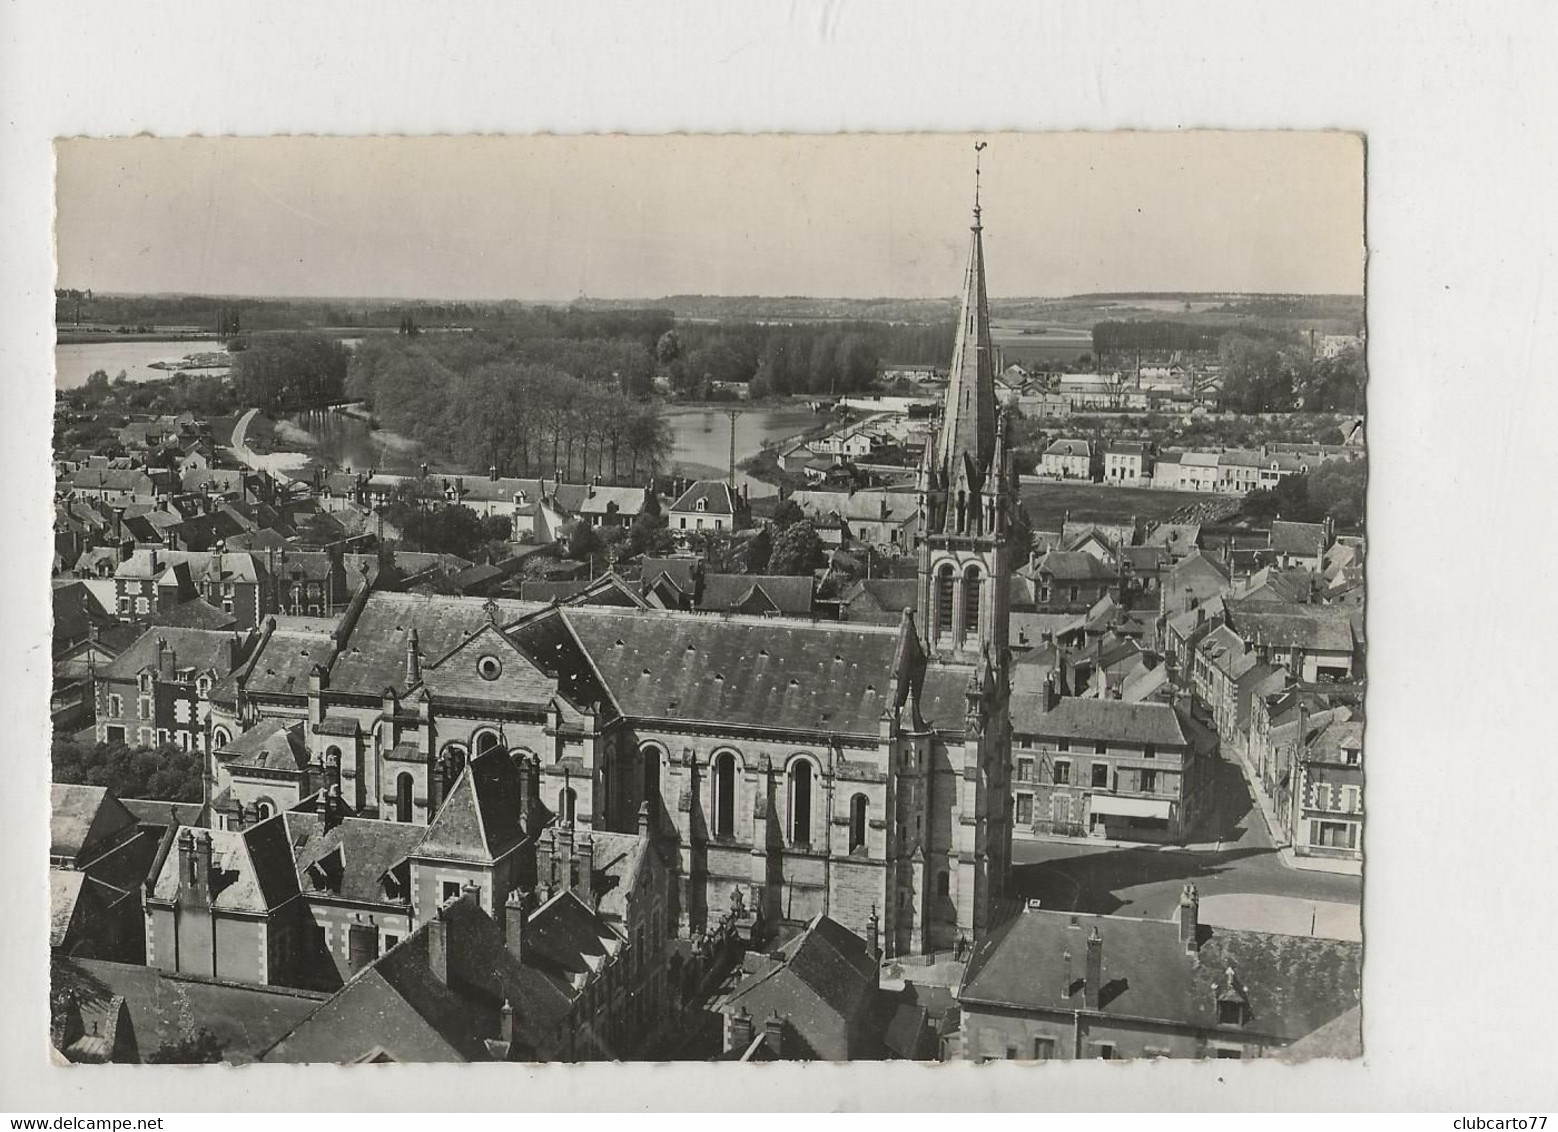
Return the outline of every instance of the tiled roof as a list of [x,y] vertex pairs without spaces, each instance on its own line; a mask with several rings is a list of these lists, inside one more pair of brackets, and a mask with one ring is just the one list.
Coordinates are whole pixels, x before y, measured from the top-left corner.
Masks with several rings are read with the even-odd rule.
[[[1200,948],[1187,955],[1176,922],[1038,910],[1017,914],[977,949],[959,997],[963,1004],[992,1003],[1023,1009],[1068,1012],[1081,1006],[1088,937],[1096,929],[1102,940],[1103,980],[1098,1008],[1104,1013],[1162,1021],[1235,1035],[1252,1032],[1281,1040],[1296,1040],[1319,1029],[1357,1005],[1361,976],[1361,946],[1354,942],[1202,927]],[[1219,1026],[1218,1002],[1227,987],[1229,969],[1248,1003],[1249,1019],[1245,1026]],[[1075,994],[1063,995],[1063,954],[1071,952]]]

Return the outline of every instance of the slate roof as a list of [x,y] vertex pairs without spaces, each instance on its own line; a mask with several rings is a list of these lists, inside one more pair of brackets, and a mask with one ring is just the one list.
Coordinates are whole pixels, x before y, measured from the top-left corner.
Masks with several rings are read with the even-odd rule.
[[[300,887],[305,893],[314,892],[366,903],[389,903],[384,884],[385,875],[409,858],[427,832],[424,826],[346,816],[329,830],[319,813],[294,810],[283,813]],[[329,879],[325,887],[317,886],[309,869],[317,863]]]
[[212,671],[220,678],[233,670],[232,658],[234,634],[225,631],[169,626],[155,626],[142,633],[131,646],[121,653],[107,666],[99,670],[100,675],[115,680],[133,680],[141,670],[158,666],[159,641],[165,641],[174,652],[176,666],[180,669],[192,669],[197,673]]
[[149,626],[162,626],[211,630],[230,630],[238,624],[236,617],[217,608],[202,598],[195,598],[163,611],[155,611],[141,618],[142,622]]
[[1086,552],[1051,550],[1034,565],[1034,573],[1047,574],[1059,581],[1088,580],[1113,580],[1117,576],[1114,570]]
[[641,582],[647,587],[663,575],[685,594],[694,595],[697,589],[697,577],[701,570],[701,560],[696,558],[676,557],[655,558],[646,556],[641,563]]
[[[788,1024],[786,1037],[800,1037],[812,1028],[807,1023],[847,1026],[863,1017],[872,1009],[880,973],[864,941],[826,915],[818,914],[804,931],[746,976],[720,1004],[722,1010],[750,1004],[758,1007],[750,1012],[759,1020],[775,1008],[775,1003]],[[805,1049],[797,1052],[815,1057],[859,1056],[866,1051]]]
[[105,787],[51,783],[50,858],[66,858],[80,865],[138,829],[135,817]]
[[243,985],[169,976],[149,967],[100,960],[72,959],[65,961],[84,974],[91,991],[91,1004],[98,1008],[111,997],[122,997],[128,1011],[138,1053],[143,1059],[163,1045],[193,1036],[196,1026],[209,1030],[223,1046],[223,1060],[237,1064],[251,1062],[260,1051],[322,1003],[325,995],[288,988]]
[[506,752],[490,751],[469,761],[417,846],[416,855],[478,862],[490,864],[507,854],[525,838],[522,824],[522,802],[518,768]]
[[1056,705],[1048,711],[1043,710],[1043,696],[1036,694],[1014,694],[1011,699],[1012,731],[1017,735],[1094,741],[1105,740],[1136,744],[1150,743],[1163,747],[1185,747],[1193,745],[1197,734],[1180,713],[1170,705],[1070,697],[1061,697]]
[[1277,553],[1309,557],[1319,557],[1326,549],[1326,532],[1323,524],[1305,523],[1273,520],[1270,531],[1270,548]]
[[737,498],[733,489],[723,480],[701,480],[693,483],[676,501],[669,510],[676,512],[697,512],[699,500],[706,504],[701,513],[730,516],[737,512]]
[[[1020,1009],[1068,1012],[1081,1006],[1088,936],[1096,929],[1103,940],[1103,979],[1099,1007],[1104,1014],[1157,1020],[1235,1035],[1250,1032],[1289,1042],[1316,1031],[1357,1005],[1361,978],[1361,944],[1318,938],[1201,927],[1201,947],[1187,956],[1176,921],[1031,910],[1016,915],[979,946],[958,995],[966,1010],[971,1003],[1003,1004]],[[1218,1025],[1218,1001],[1226,986],[1229,967],[1249,1005],[1249,1022],[1243,1026]],[[1061,994],[1063,954],[1070,950],[1076,993],[1066,998]]]
[[753,728],[778,728],[876,735],[880,713],[887,707],[899,648],[899,632],[885,626],[833,623],[828,624],[741,617],[713,619],[705,616],[658,611],[620,611],[605,607],[579,606],[561,611],[622,712],[636,718],[706,720]]
[[705,574],[702,593],[697,603],[697,609],[708,612],[777,613],[792,616],[808,617],[812,614],[815,580],[811,575],[799,576],[723,574]]
[[966,719],[967,689],[975,671],[972,665],[932,662],[927,664],[917,693],[917,705],[922,720],[928,725],[938,730],[954,734],[963,734]]
[[[380,695],[387,686],[402,692],[406,687],[406,641],[411,630],[415,628],[424,658],[442,658],[488,623],[485,602],[479,599],[413,594],[374,592],[367,598],[351,633],[331,665],[330,684],[335,690]],[[496,599],[500,622],[508,623],[540,607],[532,603]]]
[[1089,441],[1077,439],[1058,439],[1045,449],[1044,456],[1054,455],[1065,457],[1089,457],[1091,451]]
[[[395,1061],[491,1061],[506,1055],[521,1061],[554,1054],[553,1037],[570,1012],[575,993],[565,975],[553,969],[552,958],[533,936],[545,935],[545,921],[583,914],[595,919],[575,898],[566,894],[531,915],[523,962],[506,947],[499,926],[470,900],[457,899],[440,910],[446,939],[447,981],[436,976],[429,965],[428,923],[366,968],[264,1053],[265,1062],[351,1062],[379,1053]],[[511,1002],[515,1041],[509,1051],[497,1049],[503,1001]]]
[[216,754],[222,762],[230,766],[298,772],[308,765],[310,757],[302,730],[303,722],[271,717],[267,717],[231,741]]
[[103,607],[87,585],[80,581],[70,581],[53,586],[51,595],[54,623],[53,633],[56,639],[78,640],[87,637],[93,625],[111,624],[115,620]]
[[58,949],[65,944],[70,934],[70,927],[75,917],[82,891],[88,880],[87,874],[71,869],[51,868],[49,870],[50,914],[50,948]]
[[[212,862],[217,875],[211,886],[215,894],[212,906],[215,910],[263,914],[273,911],[299,892],[292,854],[281,814],[240,831],[226,830],[193,831],[209,835],[212,841]],[[177,898],[180,880],[178,839],[188,827],[180,827],[154,884],[152,898],[170,903]]]
[[547,603],[565,601],[582,592],[592,584],[588,579],[581,578],[556,581],[547,579],[526,579],[521,583],[520,592],[521,599],[528,602]]
[[1278,606],[1268,603],[1228,602],[1229,623],[1242,639],[1261,646],[1349,652],[1354,648],[1352,608],[1324,606]]
[[644,510],[648,496],[646,489],[641,487],[629,487],[594,485],[588,487],[584,499],[580,501],[578,509],[581,514],[597,514],[604,515],[614,513],[629,517],[636,516]]
[[918,602],[918,579],[873,578],[858,580],[845,595],[843,603],[847,611],[847,619],[854,621],[872,621],[885,624],[895,624],[901,620],[903,609],[916,609]]

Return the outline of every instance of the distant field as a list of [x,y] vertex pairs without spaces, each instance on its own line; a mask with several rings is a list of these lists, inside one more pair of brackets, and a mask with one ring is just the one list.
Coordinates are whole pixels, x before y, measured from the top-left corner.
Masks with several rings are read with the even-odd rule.
[[1202,494],[1165,490],[1056,482],[1023,485],[1019,495],[1035,529],[1056,530],[1068,514],[1072,521],[1103,522],[1128,522],[1134,515],[1149,520],[1165,520],[1176,511],[1213,497]]

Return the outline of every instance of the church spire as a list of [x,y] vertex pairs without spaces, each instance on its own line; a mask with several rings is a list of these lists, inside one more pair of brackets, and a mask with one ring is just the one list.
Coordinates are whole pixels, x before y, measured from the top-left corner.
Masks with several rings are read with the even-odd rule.
[[957,473],[957,465],[967,456],[976,486],[988,474],[995,447],[996,407],[994,384],[994,352],[991,340],[982,243],[982,225],[979,192],[979,153],[987,143],[976,144],[976,182],[969,256],[966,268],[960,314],[936,453],[938,468],[949,478]]

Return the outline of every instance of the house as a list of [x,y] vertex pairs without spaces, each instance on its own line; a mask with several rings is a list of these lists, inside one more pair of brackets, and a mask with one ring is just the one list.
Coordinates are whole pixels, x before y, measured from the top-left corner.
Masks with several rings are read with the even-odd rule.
[[1124,486],[1140,486],[1150,484],[1152,473],[1152,457],[1146,445],[1138,442],[1111,442],[1104,447],[1104,482]]
[[279,815],[241,831],[211,830],[180,826],[151,888],[145,896],[147,965],[168,972],[241,983],[296,985],[302,956],[304,909],[285,826]]
[[610,1037],[622,1021],[623,940],[572,891],[561,892],[532,911],[516,892],[495,920],[482,906],[473,888],[428,911],[413,933],[360,970],[343,987],[266,1050],[261,1061],[287,1063],[336,1063],[574,1061],[612,1058],[617,1051]]
[[963,1056],[973,1061],[1103,1058],[1254,1058],[1272,1056],[1357,1010],[1363,948],[1358,943],[1214,927],[1200,922],[1198,893],[1187,883],[1174,920],[1047,911],[1030,903],[977,948],[956,994],[962,1015]]
[[1221,562],[1199,550],[1193,549],[1173,564],[1164,576],[1161,584],[1160,615],[1171,617],[1229,593],[1232,585],[1228,572]]
[[1352,679],[1361,669],[1361,644],[1353,623],[1358,608],[1314,605],[1276,605],[1266,602],[1230,601],[1227,606],[1227,623],[1264,663],[1286,667],[1296,678],[1306,683]]
[[102,468],[88,467],[79,469],[71,475],[64,488],[66,497],[73,500],[96,501],[118,508],[134,505],[149,505],[157,503],[166,497],[170,489],[170,476],[165,472],[131,468]]
[[838,523],[848,540],[880,547],[890,552],[906,553],[915,546],[919,515],[917,495],[911,491],[887,489],[866,489],[851,491],[797,490],[788,497],[817,525]]
[[262,556],[248,552],[235,552],[214,548],[207,553],[153,549],[137,550],[115,569],[116,606],[120,618],[142,617],[155,611],[163,611],[197,596],[235,616],[243,628],[255,628],[267,615],[278,612],[276,588]]
[[671,506],[668,515],[669,528],[674,536],[681,538],[696,532],[729,532],[742,529],[750,524],[750,511],[745,497],[724,481],[703,480],[695,482],[684,491]]
[[51,788],[50,845],[50,944],[52,954],[139,963],[145,958],[139,892],[158,855],[161,838],[158,830],[144,828],[132,812],[104,787],[54,783]]
[[93,691],[97,741],[143,747],[172,744],[187,750],[207,751],[206,732],[214,690],[244,663],[258,639],[254,634],[161,626],[150,628],[106,666],[96,670]]
[[1117,571],[1087,552],[1052,550],[1036,560],[1025,572],[1033,581],[1035,590],[1034,605],[1037,612],[1085,612],[1107,594],[1118,592],[1120,576]]
[[1093,456],[1090,442],[1080,439],[1057,439],[1043,452],[1040,469],[1045,476],[1060,479],[1076,479],[1091,480]]
[[1284,569],[1298,568],[1319,572],[1332,541],[1332,527],[1329,521],[1322,523],[1304,523],[1278,520],[1272,522],[1269,534],[1269,547],[1276,564]]
[[710,573],[704,576],[701,593],[695,608],[701,612],[777,617],[811,618],[815,616],[816,581],[813,576],[721,574]]
[[1219,737],[1226,746],[1240,743],[1247,732],[1252,699],[1280,689],[1288,678],[1285,671],[1262,661],[1228,625],[1222,624],[1210,630],[1194,647],[1189,681],[1195,693],[1210,710]]
[[1294,852],[1300,856],[1362,860],[1363,801],[1363,720],[1333,716],[1320,726],[1302,736],[1295,767],[1291,825]]
[[1013,696],[1013,749],[1014,831],[1105,837],[1122,840],[1166,842],[1186,840],[1212,809],[1216,756],[1214,738],[1184,712],[1168,704],[1063,697],[1054,679],[1041,693]]
[[321,783],[311,775],[310,754],[304,731],[308,721],[268,717],[215,750],[212,757],[212,802],[225,816],[220,828],[241,829],[249,821],[263,821],[283,811],[293,809]]
[[914,579],[870,578],[856,581],[843,594],[840,605],[842,620],[884,624],[897,624],[901,622],[905,611],[914,609],[918,602],[918,582]]
[[588,486],[583,499],[579,502],[577,512],[581,519],[594,528],[627,528],[641,515],[658,510],[658,501],[652,489],[641,487],[625,487],[600,485],[598,476],[595,482]]
[[1030,419],[1067,419],[1071,412],[1071,400],[1065,394],[1055,390],[1030,388],[1019,392],[1017,399],[1018,409],[1023,416]]
[[880,950],[824,914],[816,915],[799,935],[772,955],[752,954],[736,987],[716,1004],[723,1019],[724,1050],[743,1051],[762,1040],[775,1056],[788,1060],[840,1061],[882,1058],[884,1053],[881,1036],[872,1025],[879,984]]
[[1226,450],[1219,454],[1217,469],[1216,491],[1243,494],[1255,490],[1261,486],[1261,469],[1266,460],[1261,452],[1252,450]]

